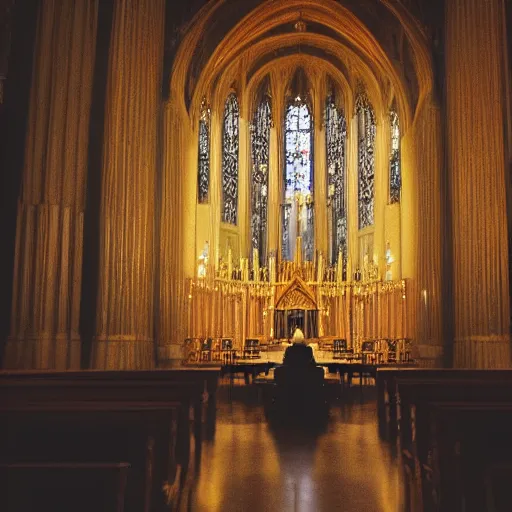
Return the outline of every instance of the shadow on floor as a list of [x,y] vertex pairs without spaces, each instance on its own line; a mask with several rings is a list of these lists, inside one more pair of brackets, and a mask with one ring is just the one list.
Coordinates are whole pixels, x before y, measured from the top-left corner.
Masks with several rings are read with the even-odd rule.
[[196,512],[267,511],[285,512],[289,511],[320,512],[334,510],[380,512],[400,512],[404,509],[402,503],[403,489],[400,469],[388,446],[379,439],[373,388],[364,387],[362,404],[359,388],[348,389],[341,400],[332,400],[327,423],[323,430],[312,431],[293,424],[271,428],[266,420],[264,408],[257,391],[253,386],[229,385],[223,382],[217,395],[217,421],[214,439],[205,442],[202,448],[199,474],[192,488],[185,498],[180,509]]

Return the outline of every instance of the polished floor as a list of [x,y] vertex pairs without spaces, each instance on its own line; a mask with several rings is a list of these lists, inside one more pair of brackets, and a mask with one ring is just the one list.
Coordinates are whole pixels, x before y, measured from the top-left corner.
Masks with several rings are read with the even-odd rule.
[[197,468],[198,475],[183,500],[181,509],[196,512],[232,512],[236,511],[303,512],[351,511],[372,512],[398,512],[403,511],[401,474],[400,469],[388,446],[380,440],[377,427],[375,402],[365,394],[365,401],[361,403],[357,394],[332,403],[327,428],[315,435],[293,426],[276,431],[269,426],[265,418],[263,406],[258,400],[252,387],[223,385],[220,389],[217,404],[217,419],[214,439],[203,444],[200,462]]

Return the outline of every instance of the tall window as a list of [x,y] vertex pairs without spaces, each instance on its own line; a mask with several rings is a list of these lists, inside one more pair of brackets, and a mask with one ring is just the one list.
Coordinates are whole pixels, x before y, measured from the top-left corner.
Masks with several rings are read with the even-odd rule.
[[358,125],[358,198],[359,220],[359,230],[374,224],[374,192],[375,170],[375,140],[376,130],[375,115],[372,107],[364,93],[360,93],[357,98],[356,103],[356,110]]
[[330,260],[332,264],[338,261],[338,257],[341,251],[344,266],[346,265],[347,251],[347,222],[345,180],[346,157],[346,120],[343,110],[337,106],[335,97],[333,93],[327,98],[326,107],[326,149],[328,196],[330,235]]
[[390,115],[391,143],[389,178],[389,203],[395,203],[400,202],[401,182],[401,166],[400,143],[400,129],[398,113],[395,109],[391,109]]
[[313,125],[308,104],[298,95],[287,107],[285,121],[285,153],[284,192],[282,255],[283,259],[289,260],[293,259],[296,236],[302,236],[303,244],[303,256],[305,260],[312,260],[314,251],[313,224],[313,203],[312,199],[313,187]]
[[271,106],[269,96],[264,96],[258,106],[254,116],[251,131],[252,164],[251,181],[251,239],[252,247],[258,249],[260,263],[264,262],[266,258],[266,245],[268,198],[269,154],[271,119]]
[[208,203],[210,171],[210,109],[204,98],[201,107],[201,115],[199,123],[198,161],[198,203]]
[[239,157],[239,107],[236,95],[232,92],[228,97],[225,104],[222,140],[223,147],[222,160],[222,198],[223,202],[222,221],[230,224],[237,225],[238,181]]

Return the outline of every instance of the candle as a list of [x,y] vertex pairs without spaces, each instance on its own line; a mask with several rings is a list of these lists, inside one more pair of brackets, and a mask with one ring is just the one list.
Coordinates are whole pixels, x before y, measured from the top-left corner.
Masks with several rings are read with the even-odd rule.
[[343,280],[343,254],[341,248],[338,253],[337,267],[336,272],[337,270],[336,280],[338,284],[341,284]]
[[232,251],[230,247],[228,250],[228,262],[227,277],[228,279],[232,279],[233,269],[233,264]]
[[276,256],[272,255],[269,258],[269,264],[268,262],[269,268],[269,279],[272,284],[276,281],[276,264],[275,257]]
[[253,248],[253,269],[254,281],[259,281],[259,273],[260,275],[259,268],[259,257],[258,250],[257,248]]
[[321,283],[323,280],[323,254],[321,251],[318,256],[317,265],[317,282]]

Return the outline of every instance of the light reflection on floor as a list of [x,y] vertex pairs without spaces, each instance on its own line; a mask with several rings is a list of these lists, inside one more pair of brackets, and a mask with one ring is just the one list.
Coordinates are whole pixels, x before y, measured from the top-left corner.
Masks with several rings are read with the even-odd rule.
[[272,432],[265,419],[262,405],[258,404],[251,389],[238,387],[235,394],[224,387],[219,395],[215,439],[203,445],[199,476],[185,509],[195,512],[268,511],[285,512],[289,511],[312,512],[334,511],[399,512],[403,511],[400,471],[387,446],[379,439],[376,421],[375,403],[336,404],[332,407],[327,431],[315,437],[292,428],[278,435]]

